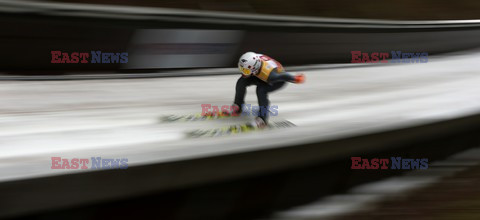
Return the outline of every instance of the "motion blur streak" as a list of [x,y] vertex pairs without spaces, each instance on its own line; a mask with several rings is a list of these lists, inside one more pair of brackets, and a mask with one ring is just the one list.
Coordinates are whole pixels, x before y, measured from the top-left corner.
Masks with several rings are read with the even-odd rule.
[[148,69],[171,68],[189,68],[222,67],[230,65],[232,59],[236,59],[233,56],[238,48],[242,35],[242,31],[208,30],[166,29],[168,30],[138,30],[136,31],[129,49],[133,57],[126,66],[127,69]]

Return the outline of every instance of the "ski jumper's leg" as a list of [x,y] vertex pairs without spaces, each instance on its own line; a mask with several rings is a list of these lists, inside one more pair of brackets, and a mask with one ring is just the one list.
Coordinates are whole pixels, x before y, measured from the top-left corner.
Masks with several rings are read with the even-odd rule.
[[265,111],[268,109],[269,103],[268,96],[268,92],[270,85],[266,83],[258,85],[257,86],[256,92],[259,106],[259,117],[263,119],[266,123],[268,119],[268,111]]
[[268,117],[270,113],[269,111],[270,105],[269,107],[270,103],[268,97],[268,93],[279,89],[284,86],[287,83],[283,81],[279,82],[277,82],[272,85],[265,83],[264,83],[257,85],[257,89],[256,91],[260,110],[259,111],[259,117],[261,117],[267,124]]
[[244,103],[244,101],[246,94],[246,88],[254,83],[254,78],[257,78],[252,76],[248,78],[242,77],[241,77],[237,80],[236,87],[236,91],[235,95],[234,104],[236,104],[241,107]]

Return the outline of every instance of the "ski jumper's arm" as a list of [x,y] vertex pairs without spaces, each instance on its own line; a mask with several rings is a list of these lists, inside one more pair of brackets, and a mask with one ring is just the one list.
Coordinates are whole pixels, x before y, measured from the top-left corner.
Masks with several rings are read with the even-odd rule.
[[278,72],[277,68],[275,68],[270,74],[268,78],[268,83],[274,83],[284,81],[294,83],[295,81],[295,77],[292,73],[286,72]]

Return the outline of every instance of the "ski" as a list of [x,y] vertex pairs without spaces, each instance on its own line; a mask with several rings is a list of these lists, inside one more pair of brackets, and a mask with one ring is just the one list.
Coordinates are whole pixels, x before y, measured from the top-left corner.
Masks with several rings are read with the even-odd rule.
[[236,125],[232,125],[219,128],[207,129],[199,129],[187,132],[187,137],[195,138],[202,137],[212,137],[229,135],[243,133],[248,133],[258,131],[274,129],[282,128],[295,127],[296,125],[289,121],[283,120],[284,121],[271,122],[264,128],[259,128],[251,123],[240,124]]
[[202,114],[200,113],[196,114],[176,115],[173,114],[160,117],[160,122],[172,122],[191,121],[201,121],[226,118],[233,117],[237,117],[228,113],[221,112],[217,114]]

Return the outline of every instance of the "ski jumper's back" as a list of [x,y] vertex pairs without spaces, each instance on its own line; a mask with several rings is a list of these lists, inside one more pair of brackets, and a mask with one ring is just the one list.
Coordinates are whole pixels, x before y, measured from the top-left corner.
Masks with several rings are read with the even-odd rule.
[[268,82],[268,79],[273,70],[276,70],[277,73],[285,72],[285,71],[282,65],[277,61],[273,59],[268,56],[261,54],[259,54],[260,58],[262,62],[262,66],[261,69],[257,75],[254,75],[263,81]]

